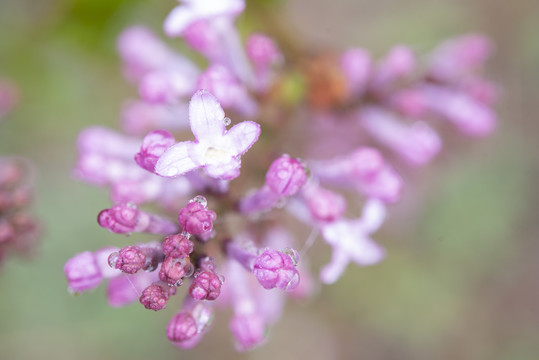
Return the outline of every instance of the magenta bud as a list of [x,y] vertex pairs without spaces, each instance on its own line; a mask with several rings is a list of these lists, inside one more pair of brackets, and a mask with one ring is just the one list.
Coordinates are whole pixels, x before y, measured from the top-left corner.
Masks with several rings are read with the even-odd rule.
[[322,221],[331,222],[341,217],[346,209],[346,200],[340,195],[330,190],[317,186],[313,186],[307,188],[304,192],[308,207],[313,218],[318,221]]
[[162,286],[157,284],[153,284],[144,289],[139,299],[140,303],[147,309],[158,311],[166,308],[166,304],[170,295],[168,289],[166,289]]
[[292,249],[288,249],[286,255],[284,252],[271,249],[266,249],[263,253],[256,258],[253,267],[253,273],[261,285],[266,289],[278,288],[286,291],[290,291],[296,288],[299,284],[299,273],[294,266],[298,259],[298,255],[296,251]]
[[135,162],[141,167],[153,173],[157,162],[160,156],[171,146],[175,144],[174,136],[169,132],[165,130],[156,130],[149,133],[144,137],[140,150],[140,152],[135,155]]
[[195,274],[193,281],[190,287],[189,292],[192,298],[196,300],[213,300],[217,299],[220,294],[222,282],[220,277],[214,272],[208,271],[202,271]]
[[126,234],[134,231],[138,223],[138,218],[139,212],[136,208],[125,205],[116,205],[111,208],[102,210],[98,216],[98,222],[101,227],[105,228],[114,233]]
[[184,277],[191,276],[193,272],[193,266],[190,261],[188,257],[178,259],[170,257],[166,257],[160,269],[159,273],[159,277],[162,281],[166,282],[171,286],[178,286],[182,285],[182,280]]
[[184,231],[185,231],[193,235],[201,235],[210,231],[216,218],[216,214],[213,210],[208,210],[204,204],[197,201],[193,201],[188,203],[186,207],[181,209],[178,216],[178,220]]
[[[109,264],[114,265],[114,268],[118,269],[125,273],[130,274],[134,274],[138,271],[144,267],[146,260],[145,254],[138,247],[132,246],[122,248],[117,254],[113,252],[109,258]],[[114,259],[114,264],[110,263]]]
[[167,336],[170,341],[175,342],[182,342],[190,339],[195,336],[198,332],[197,324],[195,319],[190,313],[182,311],[172,317],[167,327]]
[[281,62],[283,57],[281,53],[273,40],[273,39],[261,34],[251,34],[247,40],[246,49],[247,53],[249,57],[256,67],[265,67],[274,63]]
[[266,175],[266,183],[272,191],[282,196],[290,196],[294,194],[305,184],[307,177],[305,166],[298,160],[287,155],[284,155],[273,161]]
[[266,330],[266,324],[262,316],[255,314],[251,314],[249,315],[239,315],[234,317],[230,322],[229,327],[236,341],[236,349],[239,351],[249,350],[255,347],[263,344],[266,340],[267,331]]
[[194,244],[188,238],[181,234],[174,234],[166,237],[162,245],[162,249],[165,256],[175,258],[184,258],[188,256],[194,249]]

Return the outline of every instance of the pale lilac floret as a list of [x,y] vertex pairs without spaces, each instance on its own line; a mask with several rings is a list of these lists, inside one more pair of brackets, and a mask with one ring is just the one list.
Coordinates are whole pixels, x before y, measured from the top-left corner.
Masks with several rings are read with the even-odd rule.
[[245,4],[244,0],[222,0],[218,1],[208,0],[183,0],[180,5],[173,9],[166,19],[164,25],[164,31],[169,36],[181,36],[187,27],[197,21],[221,16],[234,18],[244,10]]
[[429,66],[429,75],[435,79],[454,83],[474,73],[482,67],[493,51],[494,46],[488,38],[484,36],[476,34],[469,34],[446,41],[432,51]]
[[390,148],[411,164],[416,165],[423,165],[429,162],[440,151],[442,146],[440,137],[432,128],[422,121],[417,121],[410,125],[408,125],[398,120],[395,115],[388,111],[378,107],[366,107],[359,111],[358,116],[362,125],[377,141]]
[[313,174],[323,183],[331,185],[355,188],[368,197],[378,198],[385,202],[392,203],[400,200],[403,182],[401,177],[391,166],[387,164],[381,154],[377,149],[368,147],[360,147],[350,154],[329,160],[309,162],[310,168]]
[[236,350],[241,351],[249,350],[261,345],[266,341],[266,336],[267,328],[266,323],[263,317],[257,314],[249,314],[245,315],[237,315],[233,317],[229,324],[229,327],[235,339]]
[[289,196],[293,195],[305,184],[307,177],[305,165],[297,159],[291,157],[287,155],[284,155],[273,161],[266,175],[266,183],[271,190],[282,196]]
[[145,232],[159,234],[170,234],[178,231],[177,225],[167,219],[154,215],[149,214],[137,209],[134,205],[118,204],[109,209],[105,209],[100,212],[98,216],[98,221],[99,225],[114,233],[127,234],[134,232]]
[[[266,289],[278,288],[287,291],[293,291],[299,284],[299,272],[296,270],[297,254],[294,249],[294,255],[285,254],[281,251],[270,249],[265,249],[263,253],[256,258],[253,265],[253,273],[261,285]],[[294,261],[293,256],[296,256]]]
[[175,144],[174,136],[169,132],[165,130],[155,130],[146,135],[143,140],[140,150],[135,156],[136,163],[143,168],[153,173],[158,159],[169,147]]
[[166,45],[148,28],[141,26],[136,26],[126,29],[120,36],[118,42],[118,50],[125,64],[125,72],[127,77],[133,81],[140,81],[149,74],[162,71],[175,74],[183,79],[188,84],[193,84],[199,71],[197,67],[188,59],[176,53]]
[[64,272],[67,279],[70,291],[75,292],[82,292],[93,289],[99,286],[103,279],[113,277],[122,273],[117,270],[111,269],[108,265],[107,258],[110,253],[118,250],[115,248],[108,247],[93,252],[87,251],[76,255],[67,261],[64,267]]
[[230,108],[235,110],[241,114],[250,117],[256,115],[258,109],[258,105],[250,95],[245,85],[239,82],[236,78],[225,66],[218,64],[211,64],[206,70],[198,79],[198,88],[207,90],[215,96],[224,108]]
[[496,115],[492,109],[486,105],[476,100],[469,95],[461,91],[454,89],[433,85],[423,85],[421,88],[425,97],[425,106],[432,112],[448,120],[457,126],[461,132],[474,137],[482,137],[488,135],[494,130],[496,123]]
[[245,121],[234,126],[229,130],[226,129],[226,123],[224,111],[213,95],[205,90],[199,90],[192,98],[190,104],[190,126],[196,140],[177,143],[167,150],[159,159],[155,168],[156,173],[162,176],[171,177],[180,176],[200,167],[204,167],[207,174],[211,177],[225,180],[229,180],[238,176],[241,163],[240,156],[246,152],[257,140],[260,134],[260,127],[256,122]]
[[274,40],[262,34],[254,33],[248,37],[246,45],[246,51],[249,58],[253,64],[255,69],[257,85],[257,91],[265,91],[269,87],[271,79],[274,74],[273,67],[284,62],[284,58],[281,52],[277,46]]
[[370,54],[366,50],[359,48],[351,48],[343,53],[340,58],[340,66],[342,71],[345,76],[348,88],[351,94],[357,96],[361,96],[366,89],[372,72],[372,62]]
[[399,45],[392,48],[386,56],[377,66],[372,76],[371,85],[374,90],[379,92],[387,90],[397,81],[407,77],[415,70],[416,60],[414,53],[409,47],[403,45]]
[[315,221],[330,222],[339,218],[344,214],[347,205],[344,197],[328,189],[326,189],[317,184],[311,183],[304,187],[302,191],[302,194],[306,201],[311,216]]
[[375,264],[381,261],[385,256],[385,250],[371,239],[370,235],[379,229],[384,220],[386,211],[383,203],[375,199],[369,199],[364,207],[363,213],[361,218],[355,220],[343,219],[324,225],[321,229],[324,240],[332,246],[332,255],[330,263],[323,268],[320,274],[321,281],[327,284],[334,283],[343,273],[349,262],[353,261],[360,266],[366,266]]

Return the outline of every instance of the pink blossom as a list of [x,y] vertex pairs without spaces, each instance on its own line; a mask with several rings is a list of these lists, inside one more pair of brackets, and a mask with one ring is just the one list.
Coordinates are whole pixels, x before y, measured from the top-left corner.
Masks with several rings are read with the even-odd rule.
[[294,249],[289,249],[282,251],[278,251],[270,249],[265,249],[263,253],[256,258],[253,265],[253,273],[261,285],[266,289],[278,288],[287,291],[292,291],[298,286],[300,281],[299,274],[295,267],[300,255]]
[[142,305],[147,309],[157,311],[167,308],[166,307],[167,302],[170,296],[170,290],[168,286],[165,286],[158,283],[154,283],[143,290],[139,300]]
[[176,258],[184,258],[188,256],[193,252],[194,246],[193,242],[191,241],[185,236],[181,234],[174,234],[166,237],[162,244],[162,248],[164,255],[169,257]]
[[407,161],[414,165],[423,165],[429,162],[441,149],[441,140],[438,134],[424,122],[417,121],[410,125],[400,122],[395,115],[390,112],[378,107],[370,107],[360,110],[359,115],[360,122],[367,131],[377,140],[390,148]]
[[244,0],[222,0],[218,1],[206,0],[182,0],[180,5],[173,9],[166,19],[164,25],[164,31],[169,36],[180,36],[189,25],[200,20],[218,17],[235,17],[244,10],[245,4]]
[[143,168],[153,173],[154,171],[155,165],[159,157],[171,146],[175,143],[175,139],[171,133],[165,130],[154,130],[144,137],[140,150],[135,156],[136,163]]
[[226,120],[223,110],[213,95],[205,90],[199,90],[193,97],[190,104],[190,125],[196,140],[177,143],[167,150],[159,159],[155,168],[156,173],[162,176],[171,177],[179,176],[198,168],[204,167],[206,172],[210,177],[227,180],[233,179],[238,176],[241,163],[240,157],[256,142],[260,134],[260,127],[256,122],[245,121],[234,126],[229,130],[226,129]]
[[75,292],[82,292],[93,289],[99,286],[103,279],[116,276],[122,273],[118,270],[113,270],[108,265],[108,255],[117,249],[111,247],[101,249],[93,253],[89,251],[86,251],[78,254],[68,260],[64,266],[64,272],[67,279],[70,291]]
[[196,345],[210,326],[213,318],[213,313],[211,308],[204,304],[199,302],[194,302],[188,299],[187,297],[181,310],[175,315],[171,319],[167,327],[167,336],[170,341],[180,348],[185,349],[190,348]]
[[354,262],[360,266],[366,266],[375,264],[382,260],[385,256],[385,250],[370,239],[369,235],[378,230],[382,223],[385,217],[385,207],[382,202],[370,198],[365,205],[363,212],[362,217],[356,220],[352,220],[344,219],[335,221],[325,225],[321,228],[322,234],[326,242],[332,246],[332,257],[330,263],[323,268],[320,274],[321,281],[327,284],[334,283],[341,275],[350,261]]

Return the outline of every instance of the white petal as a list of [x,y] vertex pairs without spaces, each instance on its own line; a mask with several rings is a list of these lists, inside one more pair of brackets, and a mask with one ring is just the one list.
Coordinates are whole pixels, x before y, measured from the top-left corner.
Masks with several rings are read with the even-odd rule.
[[198,144],[191,142],[180,142],[167,149],[159,159],[156,164],[155,168],[155,172],[159,175],[166,177],[173,177],[182,175],[201,166],[198,162],[194,161],[190,156],[190,148]]
[[260,125],[254,122],[250,121],[245,121],[236,125],[229,130],[224,137],[227,144],[227,148],[236,156],[244,153],[257,141],[261,131],[260,129]]
[[225,114],[217,99],[210,93],[206,90],[198,90],[193,96],[189,105],[189,113],[191,129],[197,140],[212,143],[221,139],[225,131],[225,121],[224,123]]

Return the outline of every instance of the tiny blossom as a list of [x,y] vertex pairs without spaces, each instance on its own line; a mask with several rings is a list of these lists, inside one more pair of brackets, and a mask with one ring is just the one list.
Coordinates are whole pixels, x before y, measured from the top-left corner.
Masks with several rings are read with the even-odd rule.
[[203,166],[208,175],[215,178],[229,180],[239,176],[240,158],[258,139],[260,132],[260,126],[256,123],[249,121],[245,121],[234,126],[230,130],[226,130],[226,125],[224,112],[214,96],[204,90],[199,90],[192,98],[189,109],[191,129],[197,140],[177,143],[167,150],[159,159],[155,167],[156,173],[162,176],[171,177],[182,175]]
[[214,272],[203,270],[195,273],[192,283],[190,287],[189,292],[192,298],[196,300],[213,300],[217,299],[220,294],[221,290],[222,282],[221,278]]
[[333,221],[341,217],[344,213],[346,209],[346,200],[340,195],[330,190],[324,188],[317,184],[311,183],[303,189],[302,194],[306,201],[312,217],[317,221]]
[[108,255],[116,249],[114,248],[103,248],[93,253],[88,251],[78,254],[68,260],[64,266],[64,272],[67,279],[70,291],[75,292],[83,292],[98,287],[104,278],[116,276],[121,273],[117,270],[110,269],[108,262]]
[[184,349],[193,347],[198,343],[211,324],[213,316],[211,308],[199,302],[194,303],[187,298],[181,310],[175,315],[171,319],[167,327],[167,336],[169,340],[179,347]]

